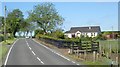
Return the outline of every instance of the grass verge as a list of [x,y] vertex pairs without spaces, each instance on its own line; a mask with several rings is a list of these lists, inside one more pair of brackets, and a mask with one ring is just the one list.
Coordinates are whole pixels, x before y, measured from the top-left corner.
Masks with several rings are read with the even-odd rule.
[[[2,41],[0,47],[0,62],[3,62],[2,61],[5,57],[9,49],[9,46],[7,45],[12,45],[13,43],[16,39],[14,38],[10,39],[9,39],[5,41]],[[2,63],[0,63],[1,66]]]

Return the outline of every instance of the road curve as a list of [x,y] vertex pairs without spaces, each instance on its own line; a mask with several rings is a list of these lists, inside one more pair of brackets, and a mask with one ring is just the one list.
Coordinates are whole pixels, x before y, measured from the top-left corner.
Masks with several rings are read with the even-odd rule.
[[56,53],[51,51],[43,46],[37,43],[31,39],[19,39],[14,45],[12,48],[7,60],[6,65],[76,65],[76,63],[67,59],[63,56],[57,53],[56,55]]

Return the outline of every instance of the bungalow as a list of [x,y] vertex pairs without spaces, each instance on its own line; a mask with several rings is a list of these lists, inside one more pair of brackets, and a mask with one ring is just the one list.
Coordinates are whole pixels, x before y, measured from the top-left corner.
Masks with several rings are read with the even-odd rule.
[[101,31],[100,26],[90,26],[86,27],[73,27],[68,31],[66,31],[64,35],[68,37],[69,38],[76,37],[80,37],[82,35],[86,37],[86,36],[91,37],[96,37],[99,33],[100,35]]

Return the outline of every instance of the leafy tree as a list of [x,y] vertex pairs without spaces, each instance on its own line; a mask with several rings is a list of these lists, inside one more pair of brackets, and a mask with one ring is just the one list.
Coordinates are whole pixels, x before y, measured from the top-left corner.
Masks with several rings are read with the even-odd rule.
[[3,32],[3,28],[4,22],[4,17],[0,16],[0,32]]
[[38,34],[44,34],[44,31],[40,29],[36,29],[35,32],[35,36]]
[[102,36],[103,34],[103,36],[106,35],[112,34],[112,32],[106,31],[108,32],[103,32]]
[[17,33],[20,29],[20,27],[23,22],[23,20],[24,20],[22,11],[21,11],[18,9],[14,9],[13,11],[8,13],[7,18],[6,27],[7,25],[7,32],[12,33],[15,38],[16,31]]
[[60,16],[52,3],[44,3],[34,6],[33,10],[28,12],[29,16],[29,19],[33,22],[37,22],[39,26],[44,32],[45,33],[46,33],[55,29],[55,27],[58,27],[56,26],[61,25],[64,19]]
[[53,31],[51,35],[56,38],[59,38],[64,39],[64,34],[62,29],[55,29],[57,30]]
[[0,16],[0,27],[2,27],[4,21],[4,17]]
[[29,32],[31,34],[31,38],[32,36],[33,31],[37,28],[37,26],[35,22],[31,22],[31,19],[28,17],[26,20],[27,24],[28,22],[27,30],[27,34]]
[[25,32],[24,33],[24,38],[27,34],[28,36],[28,33],[30,29],[29,28],[30,24],[31,23],[27,22],[27,19],[23,19],[25,20],[21,23],[23,24],[19,24],[21,25],[21,29],[20,27],[21,31]]

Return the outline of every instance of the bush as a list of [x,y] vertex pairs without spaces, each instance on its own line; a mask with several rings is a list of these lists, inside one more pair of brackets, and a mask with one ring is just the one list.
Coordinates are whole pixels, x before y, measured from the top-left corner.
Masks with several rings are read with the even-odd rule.
[[56,38],[64,39],[64,34],[61,30],[57,30],[53,32],[52,31],[51,36],[52,36]]
[[99,34],[99,35],[91,39],[94,41],[99,40],[106,40],[106,38],[101,34]]
[[13,44],[14,40],[15,42],[15,38],[11,38],[13,39],[9,39],[5,41],[2,41],[2,44],[6,45],[10,45]]
[[86,37],[82,35],[81,38],[80,36],[81,41],[91,41],[93,39],[90,37],[86,36]]
[[0,34],[0,42],[4,40],[4,38],[3,34]]
[[35,30],[35,36],[38,34],[44,34],[44,31],[40,29],[36,29],[38,30]]

